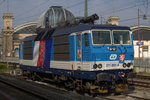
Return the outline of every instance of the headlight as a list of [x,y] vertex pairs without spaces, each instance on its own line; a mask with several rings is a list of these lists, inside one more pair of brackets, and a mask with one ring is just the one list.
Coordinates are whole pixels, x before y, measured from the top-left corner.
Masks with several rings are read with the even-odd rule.
[[118,49],[114,46],[110,46],[112,47],[107,47],[108,50],[112,51],[116,51]]
[[94,64],[93,67],[95,70],[97,68],[97,64]]
[[128,62],[127,67],[130,67],[131,65],[131,63],[129,63]]
[[123,64],[124,69],[127,65],[126,63],[123,63]]
[[102,68],[102,64],[98,64],[97,68],[98,67],[100,70]]
[[110,51],[114,50],[112,49],[114,48],[109,48]]

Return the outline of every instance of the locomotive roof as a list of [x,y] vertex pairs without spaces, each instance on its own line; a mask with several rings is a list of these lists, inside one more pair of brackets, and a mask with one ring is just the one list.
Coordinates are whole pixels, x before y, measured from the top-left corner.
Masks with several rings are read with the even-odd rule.
[[84,31],[94,29],[107,29],[114,30],[115,29],[120,30],[118,29],[123,30],[130,30],[130,28],[126,26],[122,26],[110,25],[96,25],[90,24],[92,25],[86,24],[80,24],[75,26],[69,27],[64,28],[62,27],[60,28],[56,28],[56,29],[52,36],[66,35],[69,34],[76,32]]
[[68,35],[72,33],[84,31],[88,30],[97,29],[103,29],[116,30],[114,29],[121,30],[130,30],[130,28],[125,26],[108,25],[95,25],[83,24],[80,24],[76,25],[68,27],[59,27],[55,28],[47,29],[38,33],[39,34],[35,37],[36,36],[26,38],[21,41],[27,41],[32,40],[36,41],[43,40],[47,40],[51,38],[49,37],[52,37],[64,35]]

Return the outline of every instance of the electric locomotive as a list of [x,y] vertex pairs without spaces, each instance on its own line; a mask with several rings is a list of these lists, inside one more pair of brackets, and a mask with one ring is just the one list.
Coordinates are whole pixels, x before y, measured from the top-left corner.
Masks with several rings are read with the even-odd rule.
[[109,25],[92,25],[80,24],[74,26],[62,28],[55,28],[44,31],[45,33],[42,32],[36,36],[28,37],[23,40],[20,46],[20,67],[24,72],[28,71],[33,72],[42,76],[43,75],[39,73],[44,73],[52,75],[54,79],[58,79],[67,82],[69,87],[69,82],[71,82],[70,85],[80,83],[82,88],[85,87],[91,91],[95,93],[100,92],[104,93],[108,92],[108,89],[114,88],[117,92],[126,91],[128,88],[127,77],[132,77],[134,73],[132,73],[134,58],[133,37],[129,27],[125,27]]
[[50,28],[48,27],[43,30],[38,31],[38,35],[25,38],[21,41],[20,48],[20,53],[19,57],[20,61],[20,67],[23,71],[23,75],[26,75],[31,78],[48,79],[55,82],[63,84],[65,87],[78,90],[82,90],[87,91],[91,93],[107,93],[111,90],[116,90],[114,91],[119,92],[128,91],[128,83],[127,78],[134,78],[136,73],[133,73],[134,53],[133,41],[133,37],[132,32],[129,27],[124,26],[108,25],[95,25],[94,23],[95,19],[99,19],[97,15],[94,15],[89,17],[80,19],[79,21],[73,24],[66,25],[54,27]]

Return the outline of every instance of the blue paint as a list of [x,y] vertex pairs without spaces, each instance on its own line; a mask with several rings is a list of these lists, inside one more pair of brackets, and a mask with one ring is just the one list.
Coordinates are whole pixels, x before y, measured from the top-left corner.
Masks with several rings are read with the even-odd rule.
[[54,41],[52,37],[51,40],[51,48],[50,52],[51,50],[50,59],[53,60],[54,60],[54,50],[53,41]]
[[[69,77],[77,78],[82,79],[94,80],[96,79],[96,75],[100,73],[107,73],[107,74],[109,78],[108,82],[109,81],[119,80],[120,79],[118,75],[118,73],[123,73],[127,74],[133,70],[112,70],[106,71],[108,70],[102,71],[88,71],[74,70],[74,74],[72,74],[72,70],[57,69],[51,68],[38,67],[30,66],[20,65],[20,68],[24,70],[37,71],[35,72],[47,73],[61,75]],[[113,80],[111,79],[112,75],[114,75],[117,77]]]
[[90,61],[91,55],[91,46],[90,41],[91,41],[89,37],[90,37],[90,33],[86,33],[88,34],[89,46],[85,46],[84,35],[83,33],[82,38],[82,61]]
[[75,45],[74,40],[75,42],[74,38],[75,40],[75,35],[71,35],[69,38],[70,46],[70,61],[75,61]]
[[34,57],[34,48],[35,42],[32,41],[32,60]]
[[48,40],[46,40],[45,48],[45,52],[44,59],[43,67],[45,67],[49,68],[50,66],[50,61],[51,53],[52,39]]

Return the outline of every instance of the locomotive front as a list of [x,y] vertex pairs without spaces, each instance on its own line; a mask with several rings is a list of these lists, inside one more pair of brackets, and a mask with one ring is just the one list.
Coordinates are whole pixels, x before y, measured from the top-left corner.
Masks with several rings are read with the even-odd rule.
[[[115,26],[117,27],[109,27],[105,28],[93,29],[91,30],[89,35],[91,43],[92,44],[88,44],[91,46],[90,51],[91,51],[89,55],[87,55],[91,58],[90,61],[90,67],[89,67],[91,71],[95,76],[95,83],[98,85],[102,85],[101,89],[102,88],[108,88],[106,89],[107,90],[103,89],[103,92],[108,92],[109,89],[113,89],[117,92],[121,92],[129,90],[128,89],[128,83],[127,78],[133,78],[135,77],[135,73],[132,72],[133,69],[134,55],[133,38],[132,33],[128,27],[121,27]],[[87,49],[83,47],[82,49],[86,49],[82,51],[83,59],[86,59],[86,52],[89,50],[85,50]],[[94,86],[93,89],[94,90],[99,88],[97,86]]]
[[116,69],[122,70],[133,69],[134,53],[134,51],[132,39],[132,33],[128,30],[93,30],[91,31],[92,43],[92,57],[93,61],[95,61],[92,69],[95,70],[118,70]]

